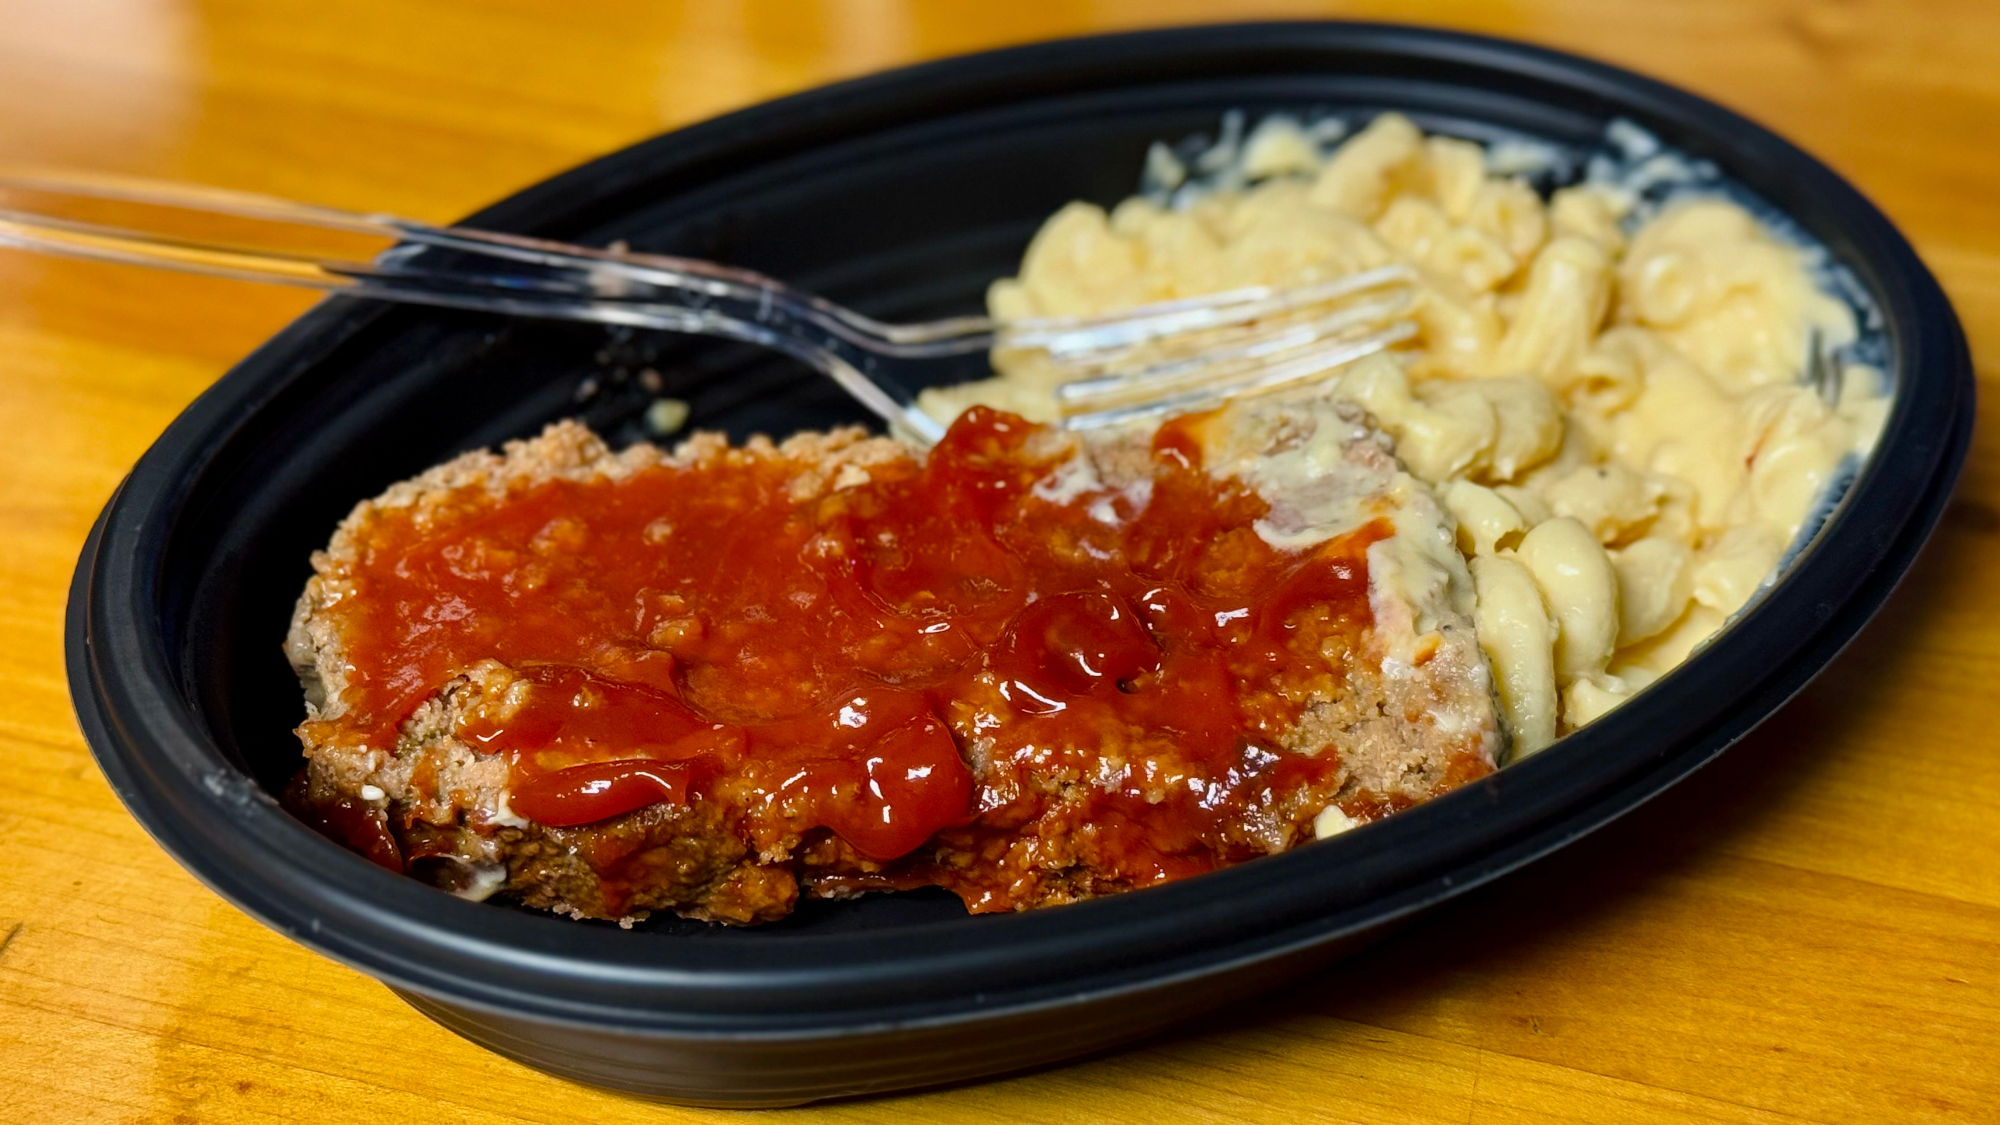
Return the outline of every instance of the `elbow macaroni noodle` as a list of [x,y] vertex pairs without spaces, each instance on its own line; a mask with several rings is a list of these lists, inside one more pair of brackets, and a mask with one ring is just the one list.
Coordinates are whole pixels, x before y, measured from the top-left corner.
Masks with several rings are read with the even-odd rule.
[[[1631,230],[1629,194],[1588,182],[1541,197],[1521,178],[1500,174],[1481,145],[1422,133],[1401,115],[1384,114],[1325,157],[1300,127],[1279,118],[1254,131],[1238,157],[1241,186],[1184,196],[1180,207],[1135,197],[1110,210],[1074,202],[1050,217],[1028,248],[1018,276],[994,283],[988,305],[998,317],[1086,315],[1248,285],[1295,285],[1400,261],[1417,270],[1416,340],[1352,366],[1320,392],[1359,403],[1373,415],[1412,474],[1432,485],[1454,519],[1478,591],[1475,621],[1518,758],[1606,712],[1686,658],[1766,583],[1850,456],[1870,449],[1887,408],[1874,370],[1849,364],[1834,406],[1799,380],[1814,333],[1831,347],[1855,338],[1850,308],[1814,286],[1803,251],[1776,238],[1739,205],[1715,196],[1682,197]],[[926,392],[925,407],[946,418],[976,400],[1049,420],[1054,376],[1033,353],[998,353],[994,380]]]

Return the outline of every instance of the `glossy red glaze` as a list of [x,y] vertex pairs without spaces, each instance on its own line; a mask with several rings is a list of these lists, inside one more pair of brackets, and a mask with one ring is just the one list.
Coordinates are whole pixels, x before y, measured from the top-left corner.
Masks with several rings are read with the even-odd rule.
[[510,790],[510,810],[518,815],[550,826],[570,826],[595,822],[659,803],[686,805],[688,798],[688,768],[684,765],[639,758],[590,762],[549,772],[532,773],[515,783]]
[[[742,729],[702,719],[671,690],[609,679],[571,665],[531,665],[517,671],[525,691],[506,708],[504,719],[494,719],[488,709],[476,713],[460,723],[459,734],[478,748],[510,753],[517,767],[533,773],[561,767],[560,762],[626,757],[660,761],[680,761],[706,754],[740,753],[746,741]],[[572,820],[554,820],[554,824],[580,823]]]
[[389,826],[386,811],[382,805],[352,797],[344,797],[336,800],[305,805],[308,820],[314,829],[383,867],[398,871],[405,869],[405,858]]
[[1368,617],[1365,548],[1388,531],[1377,523],[1303,553],[1273,549],[1253,529],[1268,506],[1243,486],[1202,473],[1198,433],[1177,422],[1155,446],[1155,474],[1129,487],[1053,487],[1073,448],[1043,428],[1004,413],[971,410],[923,462],[906,458],[870,465],[865,482],[794,491],[814,466],[768,452],[644,468],[618,479],[558,480],[518,487],[501,499],[468,489],[414,520],[406,510],[378,509],[352,573],[356,593],[336,607],[348,645],[350,709],[322,735],[385,746],[418,704],[478,665],[483,697],[459,731],[472,744],[509,756],[513,811],[554,827],[590,823],[658,803],[719,802],[748,841],[828,829],[871,866],[822,870],[830,885],[846,872],[879,885],[945,884],[978,909],[1006,909],[1034,896],[1005,858],[1025,834],[1079,841],[1110,884],[1141,886],[1267,850],[1242,828],[1339,771],[1337,756],[1290,754],[1282,745],[1306,695],[1338,676]]
[[1167,420],[1155,432],[1152,442],[1152,451],[1155,458],[1178,469],[1187,470],[1203,469],[1205,461],[1201,438],[1201,430],[1220,413],[1218,409],[1182,415]]
[[1000,643],[989,656],[989,666],[998,677],[1001,691],[1015,708],[1027,714],[1052,714],[1062,711],[1073,701],[1095,694],[1128,689],[1142,677],[1158,671],[1162,654],[1152,634],[1131,605],[1114,594],[1092,590],[1050,595],[1023,607]]

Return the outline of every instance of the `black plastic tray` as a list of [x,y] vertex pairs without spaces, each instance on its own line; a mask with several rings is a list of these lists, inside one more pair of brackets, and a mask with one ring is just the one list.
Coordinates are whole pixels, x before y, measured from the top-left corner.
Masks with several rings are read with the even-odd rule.
[[1148,142],[1214,129],[1223,111],[1407,111],[1424,127],[1478,138],[1517,132],[1585,146],[1621,116],[1722,170],[1790,216],[1849,266],[1883,312],[1897,403],[1873,461],[1786,578],[1722,639],[1625,707],[1535,758],[1431,803],[1334,840],[1165,887],[1032,914],[970,918],[941,891],[807,905],[792,921],[748,932],[671,921],[627,931],[457,900],[350,855],[286,815],[270,795],[296,767],[299,693],[279,648],[309,554],[356,500],[461,450],[532,432],[545,420],[580,412],[615,436],[636,436],[638,368],[656,368],[705,426],[780,431],[860,417],[830,385],[784,360],[713,342],[329,300],[242,362],[171,425],[112,499],[84,550],[68,604],[68,674],[85,735],[122,801],[168,851],[215,890],[282,933],[385,981],[445,1026],[529,1065],[598,1085],[705,1104],[770,1105],[967,1079],[1068,1057],[1133,1038],[1332,958],[1415,913],[1570,842],[1663,790],[1737,740],[1823,667],[1883,601],[1931,529],[1962,459],[1971,419],[1971,368],[1959,327],[1934,281],[1891,225],[1843,180],[1780,138],[1703,100],[1626,72],[1532,47],[1447,32],[1375,25],[1312,23],[1209,27],[1060,42],[939,62],[805,93],[662,136],[555,178],[473,217],[487,227],[688,253],[756,267],[894,318],[973,310],[988,279],[1009,272],[1038,220],[1069,199],[1129,195]]

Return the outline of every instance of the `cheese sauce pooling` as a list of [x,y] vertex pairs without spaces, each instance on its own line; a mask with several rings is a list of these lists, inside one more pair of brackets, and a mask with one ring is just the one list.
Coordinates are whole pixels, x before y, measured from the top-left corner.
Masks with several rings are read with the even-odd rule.
[[1390,532],[1381,520],[1301,553],[1271,548],[1252,527],[1269,507],[1245,487],[1201,472],[1197,447],[1170,435],[1155,447],[1152,476],[1117,491],[1101,485],[1055,436],[1012,415],[975,407],[927,457],[872,465],[861,482],[800,497],[794,485],[811,466],[772,455],[653,466],[624,477],[522,484],[503,497],[468,488],[417,524],[405,509],[378,509],[351,574],[354,593],[332,609],[347,641],[349,710],[316,723],[329,741],[388,747],[416,707],[480,661],[497,660],[518,674],[504,701],[466,715],[459,736],[509,761],[511,811],[552,827],[592,823],[658,803],[719,802],[745,839],[758,846],[829,830],[854,856],[823,863],[825,876],[861,886],[945,884],[981,911],[1015,906],[1006,872],[965,858],[1000,854],[1063,783],[1091,786],[1091,800],[1062,809],[1128,886],[1142,886],[1268,851],[1244,826],[1298,818],[1286,801],[1338,783],[1339,761],[1281,748],[1309,693],[1332,691],[1369,620],[1365,548]]

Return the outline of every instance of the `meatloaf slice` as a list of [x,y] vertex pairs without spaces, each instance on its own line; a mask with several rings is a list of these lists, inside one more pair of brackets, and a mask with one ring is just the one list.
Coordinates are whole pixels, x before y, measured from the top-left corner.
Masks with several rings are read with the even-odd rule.
[[357,506],[314,561],[287,643],[306,694],[305,765],[290,795],[299,813],[360,852],[461,894],[629,923],[658,910],[731,924],[775,920],[811,896],[942,884],[977,910],[1023,909],[1137,887],[1273,852],[1377,818],[1491,771],[1501,739],[1487,671],[1469,625],[1470,583],[1445,516],[1356,410],[1321,405],[1266,404],[1085,441],[988,411],[971,411],[927,460],[893,441],[846,430],[731,446],[715,435],[613,452],[577,422],[444,464]]

